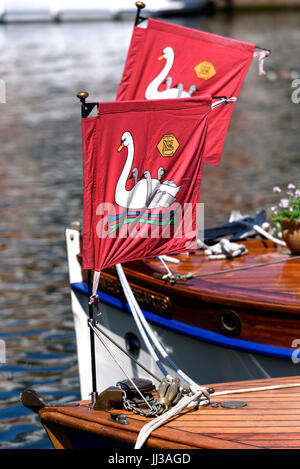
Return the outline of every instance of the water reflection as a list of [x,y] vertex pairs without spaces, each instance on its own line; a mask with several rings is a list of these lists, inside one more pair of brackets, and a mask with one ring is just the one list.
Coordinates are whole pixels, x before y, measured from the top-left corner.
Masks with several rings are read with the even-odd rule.
[[[19,403],[18,395],[26,386],[34,387],[48,399],[67,400],[79,398],[76,352],[67,278],[64,228],[82,216],[82,183],[80,111],[76,93],[81,90],[89,91],[91,100],[114,100],[124,64],[132,30],[132,22],[111,23],[13,24],[0,26],[0,78],[6,81],[7,104],[0,104],[1,177],[0,194],[0,248],[1,270],[0,277],[1,337],[6,343],[7,364],[0,366],[0,447],[45,448],[50,446],[36,418]],[[291,83],[282,79],[271,81],[257,74],[257,64],[253,62],[241,92],[239,102],[235,109],[225,145],[221,165],[217,168],[205,165],[200,200],[205,203],[205,219],[207,225],[223,222],[233,208],[251,213],[272,203],[272,186],[296,180],[299,166],[299,107],[291,102]],[[174,19],[179,24],[251,42],[273,49],[265,68],[275,70],[299,68],[300,18],[292,13],[282,14],[239,15],[229,19],[223,16]]]

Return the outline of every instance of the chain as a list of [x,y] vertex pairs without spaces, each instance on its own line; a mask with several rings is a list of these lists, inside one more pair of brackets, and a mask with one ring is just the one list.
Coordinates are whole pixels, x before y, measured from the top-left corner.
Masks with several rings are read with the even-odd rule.
[[[123,388],[122,391],[123,405],[126,410],[147,418],[157,417],[166,412],[171,405],[176,405],[179,401],[181,397],[186,396],[192,396],[193,394],[189,388],[186,388],[181,391],[180,390],[172,401],[172,403],[167,401],[160,397],[157,401],[153,397],[148,400],[150,410],[147,411],[140,408],[139,404],[134,400],[128,398],[125,390]],[[203,398],[203,395],[197,404],[201,406],[206,406],[210,404],[210,399],[207,397]],[[214,392],[214,389],[208,388],[207,390],[210,394]]]
[[127,394],[125,390],[122,390],[123,400],[123,405],[126,410],[142,416],[145,417],[154,417],[158,416],[158,409],[156,405],[154,404],[149,403],[150,407],[150,410],[148,411],[143,410],[138,407],[133,400],[128,399]]

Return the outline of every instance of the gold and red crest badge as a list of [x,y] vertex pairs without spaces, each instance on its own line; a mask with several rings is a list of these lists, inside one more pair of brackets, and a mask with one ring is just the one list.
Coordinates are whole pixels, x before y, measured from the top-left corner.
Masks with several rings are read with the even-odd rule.
[[179,147],[179,143],[177,139],[174,134],[167,134],[162,137],[157,146],[158,151],[160,152],[161,156],[166,157],[172,157],[178,148]]
[[202,61],[202,62],[195,66],[194,69],[196,74],[198,78],[202,79],[207,80],[211,78],[215,75],[216,75],[216,71],[214,66],[212,62],[206,61]]

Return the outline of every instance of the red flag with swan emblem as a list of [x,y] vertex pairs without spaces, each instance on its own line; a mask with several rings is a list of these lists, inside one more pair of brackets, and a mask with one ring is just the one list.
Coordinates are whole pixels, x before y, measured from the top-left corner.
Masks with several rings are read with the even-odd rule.
[[[236,99],[254,54],[255,45],[248,43],[156,20],[149,18],[147,28],[135,26],[133,33],[121,82],[119,86],[116,99],[121,100],[163,99],[178,98],[208,94],[212,96],[223,96]],[[224,142],[234,105],[230,104],[224,108],[221,106],[210,115],[204,162],[216,165],[219,164]]]
[[99,103],[97,116],[82,119],[83,151],[84,205],[83,236],[83,268],[99,271],[109,266],[138,259],[187,251],[195,250],[197,238],[197,220],[202,161],[207,129],[207,122],[211,107],[211,96],[204,96],[190,99]]

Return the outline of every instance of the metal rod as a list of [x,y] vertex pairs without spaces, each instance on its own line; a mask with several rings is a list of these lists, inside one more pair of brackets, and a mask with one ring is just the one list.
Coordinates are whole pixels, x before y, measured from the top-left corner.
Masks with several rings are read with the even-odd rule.
[[[90,342],[91,362],[92,384],[92,390],[91,395],[92,405],[95,405],[98,396],[97,389],[96,369],[95,350],[95,339],[93,330],[90,326],[90,322],[94,320],[93,315],[93,304],[89,303],[89,320],[88,324],[90,328]],[[85,101],[89,95],[87,92],[79,92],[76,96],[80,99],[81,105],[81,114],[82,118],[86,118],[88,114],[86,107],[86,103]],[[92,297],[92,273],[90,269],[87,271],[88,277],[88,298]]]
[[133,380],[128,374],[111,350],[103,340],[97,333],[96,329],[95,329],[93,324],[90,324],[91,329],[93,329],[97,337],[101,342],[105,348],[112,358],[122,371],[130,382],[149,408],[151,410],[152,410],[150,405],[142,393]]
[[161,379],[154,374],[143,365],[125,350],[116,342],[101,329],[97,323],[96,322],[95,327],[101,334],[102,334],[114,345],[127,356],[133,361],[147,373],[159,382],[161,382]]
[[98,108],[98,103],[93,102],[91,103],[86,103],[86,100],[89,95],[89,93],[85,92],[80,92],[76,94],[78,95],[76,96],[80,99],[81,105],[81,118],[87,118],[96,105]]
[[82,118],[86,117],[85,114],[85,101],[89,95],[87,92],[80,92],[76,94],[78,95],[76,96],[80,99],[81,105],[81,114]]
[[[89,321],[90,333],[90,343],[91,361],[92,383],[92,394],[91,392],[92,400],[92,405],[94,405],[98,396],[97,389],[96,371],[95,348],[95,338],[94,333]],[[88,270],[88,297],[89,299],[92,295],[92,277],[91,270]],[[93,322],[93,304],[89,304],[89,320]]]
[[300,259],[300,258],[299,254],[298,256],[288,257],[281,259],[267,262],[261,263],[245,266],[229,269],[227,269],[220,271],[216,271],[200,274],[192,274],[192,278],[197,278],[223,274],[247,270],[255,268],[278,264],[280,263],[287,262],[295,260]]

